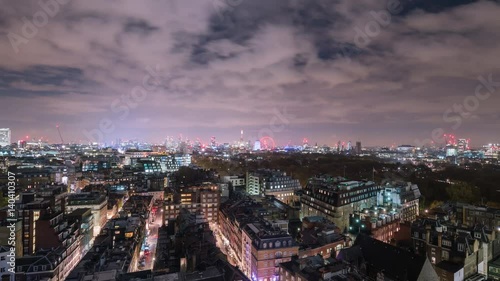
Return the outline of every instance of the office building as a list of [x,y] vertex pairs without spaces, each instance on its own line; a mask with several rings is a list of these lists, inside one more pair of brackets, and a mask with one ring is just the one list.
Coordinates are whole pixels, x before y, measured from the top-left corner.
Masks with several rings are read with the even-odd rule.
[[70,213],[78,209],[83,209],[90,208],[92,211],[92,215],[94,219],[94,237],[100,234],[101,229],[107,221],[107,202],[108,200],[106,196],[98,193],[91,193],[84,192],[76,194],[71,194],[68,198],[68,204],[66,210],[67,213]]
[[384,207],[389,211],[397,211],[399,214],[402,222],[413,222],[419,216],[419,201],[421,194],[417,185],[409,182],[390,182],[382,186],[382,190],[377,195],[377,205]]
[[301,197],[302,209],[302,217],[311,216],[322,216],[328,219],[337,225],[342,231],[346,230],[349,225],[349,215],[367,208],[376,204],[377,192],[381,189],[374,182],[368,181],[347,181],[341,177],[336,178],[327,176],[311,178],[304,189]]
[[7,146],[11,145],[11,130],[8,128],[0,128],[0,146]]
[[295,191],[302,189],[299,182],[300,181],[289,176],[284,172],[272,170],[258,170],[257,172],[247,173],[246,182],[246,190],[249,195],[270,195],[274,196],[281,201],[290,204],[299,199],[295,196]]
[[179,214],[182,209],[187,209],[189,212],[194,213],[201,211],[208,222],[217,222],[218,216],[218,209],[220,204],[221,192],[216,185],[202,185],[200,186],[194,186],[183,188],[170,196],[171,198],[167,200],[164,205],[164,215],[166,220],[171,219],[175,219]]

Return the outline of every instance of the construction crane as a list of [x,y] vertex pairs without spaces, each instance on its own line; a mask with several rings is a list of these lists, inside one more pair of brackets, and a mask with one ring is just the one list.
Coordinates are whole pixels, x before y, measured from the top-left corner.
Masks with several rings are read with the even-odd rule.
[[59,125],[56,125],[57,130],[61,141],[61,144],[65,144],[64,143],[59,127]]

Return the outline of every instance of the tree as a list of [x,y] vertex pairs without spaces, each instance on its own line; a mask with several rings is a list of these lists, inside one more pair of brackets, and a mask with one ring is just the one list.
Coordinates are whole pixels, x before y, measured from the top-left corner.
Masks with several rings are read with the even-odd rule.
[[479,203],[481,198],[480,191],[477,187],[464,182],[457,182],[456,184],[452,184],[445,188],[450,200],[455,201],[469,203],[473,204],[474,203]]

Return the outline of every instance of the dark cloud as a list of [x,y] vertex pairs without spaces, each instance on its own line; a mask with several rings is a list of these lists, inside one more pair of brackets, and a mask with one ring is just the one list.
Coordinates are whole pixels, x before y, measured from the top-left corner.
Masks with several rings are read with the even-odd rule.
[[[116,130],[106,136],[107,140],[123,137],[149,138],[158,142],[167,135],[183,134],[203,138],[214,135],[225,142],[237,138],[242,127],[252,139],[261,131],[269,128],[269,124],[280,110],[287,110],[289,116],[283,130],[271,133],[278,143],[300,142],[305,136],[320,143],[334,144],[339,140],[361,139],[365,144],[401,142],[413,144],[413,140],[428,138],[433,129],[454,130],[442,119],[445,111],[474,93],[479,77],[491,75],[495,81],[500,80],[498,49],[500,40],[498,36],[500,5],[497,1],[447,1],[401,0],[402,11],[392,14],[388,23],[375,26],[375,32],[367,37],[366,44],[359,44],[359,30],[365,32],[378,20],[373,16],[387,11],[388,1],[266,0],[216,1],[183,0],[173,1],[74,1],[65,6],[30,38],[19,46],[19,53],[15,53],[6,35],[12,32],[23,35],[23,16],[28,18],[41,9],[37,1],[5,1],[0,32],[6,40],[0,41],[0,95],[2,102],[11,105],[0,113],[1,126],[11,126],[15,135],[52,134],[47,124],[64,120],[68,139],[79,140],[84,137],[82,131],[96,128],[103,117],[116,123]],[[454,132],[480,142],[499,141],[495,130],[479,131],[488,124],[492,128],[498,128],[499,88]],[[132,92],[140,86],[154,68],[154,89],[146,91],[146,99],[133,103],[128,100]],[[112,105],[128,104],[130,113],[123,119],[112,110]],[[32,104],[37,104],[37,110],[29,109]]]
[[141,19],[137,20],[133,19],[128,21],[127,22],[124,27],[124,32],[136,33],[140,35],[149,35],[155,31],[159,30],[159,28],[154,26],[153,26],[146,21]]

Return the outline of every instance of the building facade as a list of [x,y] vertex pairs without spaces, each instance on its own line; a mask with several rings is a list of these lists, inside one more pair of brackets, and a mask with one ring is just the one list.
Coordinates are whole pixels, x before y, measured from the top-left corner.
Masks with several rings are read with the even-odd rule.
[[1,128],[0,131],[0,146],[7,146],[11,145],[11,130],[8,128]]
[[290,235],[278,228],[274,228],[270,225],[263,222],[248,223],[244,228],[242,234],[242,270],[250,279],[255,280],[272,281],[279,277],[279,264],[290,261],[292,257],[298,254],[298,247]]
[[274,196],[284,203],[291,204],[299,199],[295,196],[295,191],[300,190],[301,186],[298,180],[286,175],[284,172],[272,170],[261,170],[251,173],[247,173],[246,180],[246,190],[249,195],[263,195]]
[[346,181],[341,178],[322,177],[310,179],[301,196],[302,210],[301,217],[314,216],[322,216],[333,222],[342,230],[347,229],[349,225],[349,215],[376,204],[377,193],[381,188],[371,181]]
[[66,210],[67,213],[70,213],[78,209],[82,209],[89,208],[92,210],[92,214],[94,219],[94,237],[98,236],[101,229],[105,224],[107,220],[107,202],[108,200],[106,196],[98,193],[80,193],[76,194],[71,194],[68,198],[68,204]]

